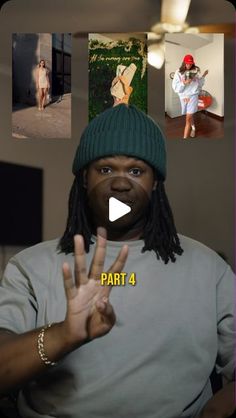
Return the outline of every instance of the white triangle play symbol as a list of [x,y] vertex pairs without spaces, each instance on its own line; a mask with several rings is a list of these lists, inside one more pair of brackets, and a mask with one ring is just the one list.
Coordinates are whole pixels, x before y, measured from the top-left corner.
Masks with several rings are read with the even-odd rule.
[[109,199],[109,221],[112,222],[122,217],[131,211],[131,207],[126,204],[113,197],[112,197],[110,198]]

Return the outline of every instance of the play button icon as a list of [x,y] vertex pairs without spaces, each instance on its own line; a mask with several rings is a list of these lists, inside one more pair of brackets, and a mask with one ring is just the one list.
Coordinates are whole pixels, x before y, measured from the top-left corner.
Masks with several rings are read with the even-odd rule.
[[117,176],[109,175],[105,179],[98,182],[94,187],[90,189],[85,200],[85,211],[87,219],[94,227],[100,226],[106,229],[110,240],[116,240],[116,237],[121,235],[127,237],[130,231],[132,231],[141,224],[143,219],[147,219],[148,216],[150,196],[146,192],[146,191],[137,181],[130,178],[132,176]]
[[113,222],[122,217],[128,213],[131,212],[131,208],[128,205],[113,197],[110,197],[109,200],[109,221],[112,222]]

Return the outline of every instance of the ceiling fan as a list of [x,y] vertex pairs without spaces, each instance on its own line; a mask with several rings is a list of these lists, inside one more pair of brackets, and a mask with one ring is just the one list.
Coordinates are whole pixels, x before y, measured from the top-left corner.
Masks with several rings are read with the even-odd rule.
[[[165,34],[170,33],[187,33],[191,34],[206,33],[223,33],[227,37],[234,37],[234,23],[221,23],[202,25],[190,26],[186,21],[191,1],[191,0],[167,0],[162,0],[160,21],[153,25],[148,35],[148,60],[149,64],[159,69],[162,67],[164,60],[164,44]],[[175,43],[170,41],[168,42]]]

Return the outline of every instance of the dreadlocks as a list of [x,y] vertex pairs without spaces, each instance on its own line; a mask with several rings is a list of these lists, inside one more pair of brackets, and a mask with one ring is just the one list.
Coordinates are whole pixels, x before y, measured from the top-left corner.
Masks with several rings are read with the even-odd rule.
[[[142,252],[153,250],[156,254],[158,259],[161,258],[166,264],[170,260],[174,263],[176,259],[175,254],[181,255],[183,251],[181,247],[175,226],[172,212],[165,191],[163,182],[159,180],[156,188],[153,192],[149,207],[148,219],[143,232],[144,245]],[[83,235],[86,252],[89,252],[89,248],[92,243],[91,239],[92,233],[86,213],[86,190],[83,185],[83,172],[79,171],[74,181],[70,192],[69,201],[69,211],[66,229],[59,243],[59,249],[67,254],[74,251],[74,243],[73,239],[75,234],[79,234]]]
[[69,197],[68,210],[68,217],[67,222],[66,229],[59,243],[59,249],[67,254],[74,251],[74,243],[73,239],[75,234],[79,234],[83,235],[84,239],[84,243],[86,252],[89,252],[89,247],[91,243],[91,235],[92,235],[86,214],[86,190],[83,185],[83,175],[81,171],[79,171],[77,176],[76,176],[72,185]]
[[152,194],[152,198],[150,204],[150,210],[147,222],[143,233],[144,245],[142,252],[149,250],[154,250],[158,259],[161,258],[166,263],[168,263],[169,259],[174,263],[176,259],[175,254],[181,255],[183,253],[177,233],[171,208],[166,194],[164,185],[162,181],[158,181],[156,189]]

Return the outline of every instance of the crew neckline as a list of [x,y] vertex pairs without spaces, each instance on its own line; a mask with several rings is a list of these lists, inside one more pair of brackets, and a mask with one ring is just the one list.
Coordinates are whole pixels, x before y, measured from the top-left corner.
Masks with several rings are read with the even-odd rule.
[[[140,239],[136,240],[135,240],[117,241],[107,240],[108,248],[119,248],[123,246],[123,245],[127,245],[131,248],[139,248],[140,246],[144,246],[144,240]],[[91,237],[94,242],[95,244],[97,240],[97,236],[93,235]]]

